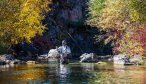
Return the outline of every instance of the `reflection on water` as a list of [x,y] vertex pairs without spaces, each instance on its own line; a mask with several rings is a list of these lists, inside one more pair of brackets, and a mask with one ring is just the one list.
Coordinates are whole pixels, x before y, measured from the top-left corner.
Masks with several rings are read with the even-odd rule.
[[81,63],[82,70],[85,71],[94,71],[94,63]]
[[9,64],[5,65],[1,65],[0,68],[0,72],[3,71],[10,71],[8,70],[14,68],[14,64],[8,65]]
[[22,65],[6,65],[0,66],[0,83],[3,84],[44,84],[146,84],[146,67],[138,66],[128,66],[110,65],[99,65],[92,63],[73,63],[66,65],[59,64],[55,63],[57,64],[44,64]]
[[66,78],[69,73],[70,75],[70,68],[69,68],[64,65],[60,64],[59,73],[60,74],[60,78]]

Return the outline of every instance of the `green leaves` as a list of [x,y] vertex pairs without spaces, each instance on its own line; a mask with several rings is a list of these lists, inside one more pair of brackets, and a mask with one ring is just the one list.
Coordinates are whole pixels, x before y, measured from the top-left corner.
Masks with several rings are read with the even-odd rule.
[[137,21],[146,22],[146,15],[145,17],[146,13],[146,1],[144,0],[129,0],[129,6],[130,10],[131,14],[130,12],[131,18],[132,21]]
[[104,9],[104,4],[105,0],[89,0],[88,6],[89,4],[89,10],[88,8],[89,12],[89,17],[87,21],[87,24],[94,26],[98,26],[97,23],[98,25],[97,21],[98,22],[100,14],[101,14],[103,7]]

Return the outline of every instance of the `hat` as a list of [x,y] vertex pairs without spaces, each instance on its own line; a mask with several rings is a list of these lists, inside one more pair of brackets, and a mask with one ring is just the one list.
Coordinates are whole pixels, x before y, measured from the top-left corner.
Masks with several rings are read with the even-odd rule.
[[64,40],[63,39],[62,44],[66,44],[66,41]]

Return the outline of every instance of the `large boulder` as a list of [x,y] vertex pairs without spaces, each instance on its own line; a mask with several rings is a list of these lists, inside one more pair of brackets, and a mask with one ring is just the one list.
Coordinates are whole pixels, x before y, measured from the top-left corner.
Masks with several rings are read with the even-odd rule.
[[85,53],[81,55],[80,58],[80,62],[93,62],[94,60],[95,54],[93,53]]
[[46,54],[39,55],[38,58],[40,60],[45,60],[49,58],[59,58],[60,56],[59,51],[58,53],[57,49],[50,49],[48,53]]
[[0,55],[0,64],[13,64],[20,63],[20,60],[15,59],[13,55],[9,54],[3,54],[5,55]]
[[141,59],[140,55],[137,54],[135,55],[131,58],[130,57],[130,62],[136,64],[138,64],[139,63]]
[[60,57],[60,55],[58,51],[56,50],[58,49],[50,49],[50,50],[47,57],[50,58],[56,58]]
[[129,58],[125,55],[124,54],[120,54],[118,55],[114,55],[113,60],[115,65],[116,64],[122,64],[122,65],[130,63],[130,62]]
[[3,54],[5,55],[0,55],[0,60],[3,61],[10,60],[14,60],[14,56],[10,54]]
[[48,54],[43,54],[41,55],[40,55],[36,58],[39,60],[44,60],[48,58]]

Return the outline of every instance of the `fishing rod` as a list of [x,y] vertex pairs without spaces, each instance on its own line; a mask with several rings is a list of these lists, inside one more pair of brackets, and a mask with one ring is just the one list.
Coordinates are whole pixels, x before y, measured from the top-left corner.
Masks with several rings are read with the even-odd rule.
[[71,35],[70,33],[66,31],[67,35],[68,34],[78,47],[83,54],[83,51],[76,41]]
[[[71,38],[75,43],[82,53],[83,53],[83,51],[76,41],[71,35],[70,33],[66,31],[66,32]],[[50,19],[57,27],[57,24],[54,20],[50,18]],[[58,27],[62,28],[61,27],[63,26],[58,25]],[[61,29],[60,30],[62,33]]]

